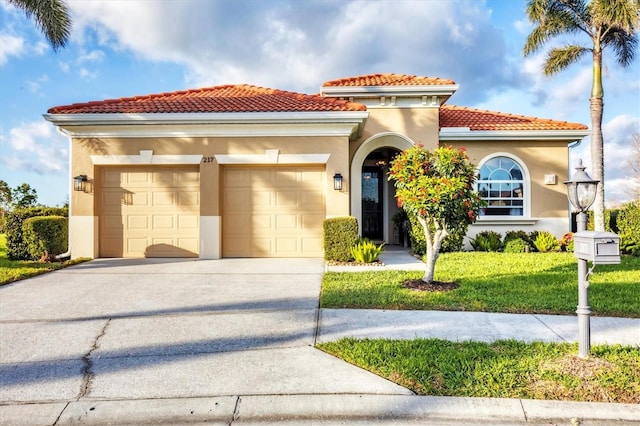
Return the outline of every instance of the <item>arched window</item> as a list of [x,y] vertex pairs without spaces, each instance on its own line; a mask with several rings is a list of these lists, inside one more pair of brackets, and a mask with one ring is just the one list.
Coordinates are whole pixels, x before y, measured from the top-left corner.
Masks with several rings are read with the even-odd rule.
[[502,156],[498,156],[490,159],[485,162],[480,169],[480,176],[478,180],[478,191],[483,199],[487,201],[488,205],[481,212],[481,216],[524,216],[525,184],[522,168],[517,162],[510,158]]

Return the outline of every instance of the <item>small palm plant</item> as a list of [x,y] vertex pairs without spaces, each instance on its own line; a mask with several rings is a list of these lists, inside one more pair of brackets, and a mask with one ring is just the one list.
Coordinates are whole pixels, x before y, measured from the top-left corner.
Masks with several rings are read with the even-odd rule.
[[359,240],[357,244],[351,248],[351,254],[357,263],[371,263],[376,262],[378,258],[383,249],[384,243],[377,245],[368,239],[364,238]]

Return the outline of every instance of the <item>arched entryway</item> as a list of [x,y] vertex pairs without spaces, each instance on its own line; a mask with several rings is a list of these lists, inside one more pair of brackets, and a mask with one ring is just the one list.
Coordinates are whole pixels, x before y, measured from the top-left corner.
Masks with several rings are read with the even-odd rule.
[[393,242],[393,235],[392,216],[398,211],[395,201],[395,191],[392,183],[388,181],[387,175],[389,162],[399,152],[408,149],[414,145],[410,138],[394,133],[387,133],[372,136],[360,146],[353,157],[350,174],[351,178],[351,207],[352,215],[357,218],[359,227],[360,235],[378,241],[383,241],[389,244]]

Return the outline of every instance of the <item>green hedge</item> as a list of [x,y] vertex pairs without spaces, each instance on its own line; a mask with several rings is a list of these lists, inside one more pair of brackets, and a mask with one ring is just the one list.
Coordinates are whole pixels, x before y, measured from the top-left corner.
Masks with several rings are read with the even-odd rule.
[[640,199],[625,205],[619,212],[617,216],[617,225],[619,229],[620,243],[621,252],[636,256],[640,256]]
[[351,248],[355,246],[358,242],[358,223],[355,217],[347,216],[349,217],[339,217],[326,219],[323,223],[323,229],[324,251],[325,259],[330,261],[347,262],[353,259],[351,252]]
[[[7,257],[12,260],[33,260],[32,256],[30,255],[28,245],[25,241],[23,235],[23,224],[26,219],[39,216],[59,216],[68,217],[68,208],[35,207],[23,209],[18,209],[6,214],[6,223],[7,251]],[[65,237],[65,242],[69,238]]]
[[37,216],[26,219],[23,224],[23,236],[24,240],[27,245],[30,256],[34,259],[49,262],[55,260],[55,256],[66,252],[68,244],[68,218],[61,216]]

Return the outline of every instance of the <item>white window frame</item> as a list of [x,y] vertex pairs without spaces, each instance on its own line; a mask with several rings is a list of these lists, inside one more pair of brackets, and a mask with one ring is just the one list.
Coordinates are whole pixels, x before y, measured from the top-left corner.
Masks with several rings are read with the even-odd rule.
[[[525,219],[531,219],[531,214],[530,210],[531,202],[531,183],[530,174],[525,162],[515,155],[507,152],[498,152],[485,156],[479,163],[477,169],[478,176],[485,163],[498,157],[505,157],[515,162],[521,169],[523,176],[523,216],[489,215],[483,215],[478,217],[478,222],[516,222]],[[480,182],[478,179],[475,186],[476,191],[478,191]]]

